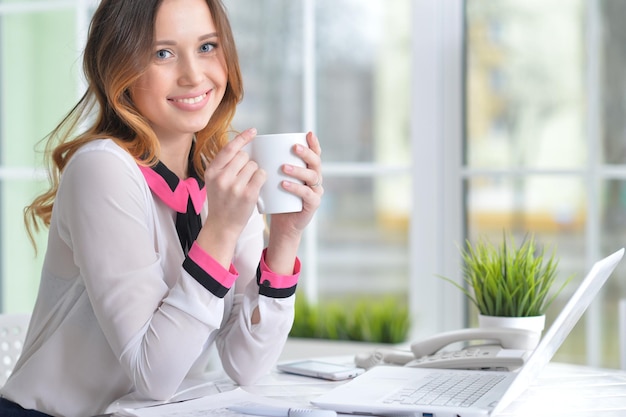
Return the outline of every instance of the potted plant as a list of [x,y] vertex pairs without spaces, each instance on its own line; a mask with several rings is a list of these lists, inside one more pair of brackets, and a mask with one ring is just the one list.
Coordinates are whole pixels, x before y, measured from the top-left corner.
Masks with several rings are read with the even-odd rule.
[[463,279],[467,286],[463,286],[448,278],[442,277],[460,289],[477,308],[479,312],[479,327],[522,327],[541,332],[544,328],[546,311],[555,298],[569,281],[571,277],[566,280],[557,291],[551,291],[557,276],[558,263],[553,250],[551,254],[546,253],[545,248],[538,248],[533,235],[527,235],[518,248],[512,236],[503,234],[502,244],[496,245],[492,244],[482,235],[473,246],[467,239],[465,248],[461,249],[463,264]]

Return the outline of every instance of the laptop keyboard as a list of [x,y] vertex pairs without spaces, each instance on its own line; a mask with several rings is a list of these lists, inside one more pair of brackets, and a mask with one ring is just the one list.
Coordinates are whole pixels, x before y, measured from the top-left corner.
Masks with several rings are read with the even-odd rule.
[[461,374],[451,373],[445,375],[433,374],[429,375],[424,379],[417,381],[421,385],[413,387],[405,387],[383,400],[384,404],[393,404],[406,405],[413,404],[469,407],[486,393],[506,376],[499,374],[479,374],[465,373]]

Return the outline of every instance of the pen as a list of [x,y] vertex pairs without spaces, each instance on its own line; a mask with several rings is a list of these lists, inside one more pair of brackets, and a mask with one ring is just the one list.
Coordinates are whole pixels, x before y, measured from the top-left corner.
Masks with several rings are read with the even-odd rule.
[[257,404],[253,405],[245,406],[230,406],[228,409],[235,412],[244,414],[271,417],[337,417],[337,412],[330,410],[317,409],[309,408],[294,408],[282,407],[268,406]]

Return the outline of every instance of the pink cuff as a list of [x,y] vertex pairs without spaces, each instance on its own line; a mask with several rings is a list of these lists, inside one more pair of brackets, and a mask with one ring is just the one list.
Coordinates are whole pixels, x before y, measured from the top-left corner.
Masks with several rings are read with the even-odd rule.
[[210,255],[206,252],[195,242],[194,242],[188,253],[188,258],[190,259],[207,273],[212,278],[225,288],[231,288],[238,277],[238,272],[232,263],[231,263],[228,271]]
[[263,250],[260,262],[260,270],[259,285],[262,285],[277,289],[285,289],[294,287],[298,281],[301,269],[301,261],[296,257],[294,266],[293,275],[280,275],[275,273],[270,270],[265,261],[265,259],[267,248]]

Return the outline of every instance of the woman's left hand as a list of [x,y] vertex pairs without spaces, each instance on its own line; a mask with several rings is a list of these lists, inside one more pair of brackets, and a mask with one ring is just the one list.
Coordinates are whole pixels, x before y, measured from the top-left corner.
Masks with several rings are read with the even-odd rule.
[[301,212],[276,214],[271,215],[270,230],[270,236],[278,234],[287,234],[299,239],[304,229],[310,222],[313,216],[319,207],[324,190],[322,183],[323,179],[321,169],[321,147],[318,138],[310,131],[306,137],[309,146],[295,145],[294,152],[305,161],[305,168],[285,164],[282,169],[285,174],[303,182],[303,184],[285,180],[281,185],[285,190],[302,198],[303,202],[303,208]]

